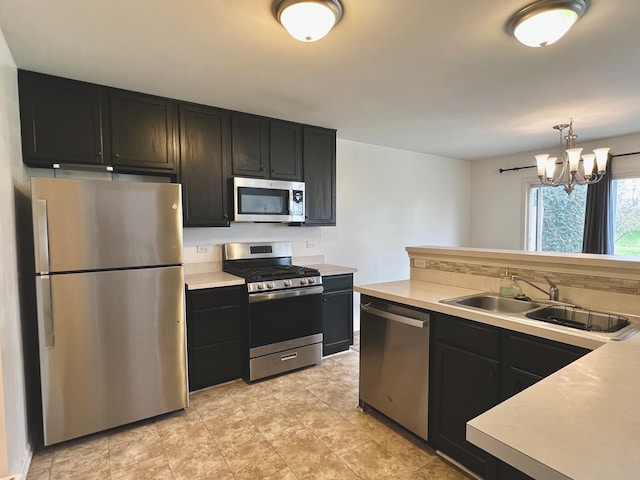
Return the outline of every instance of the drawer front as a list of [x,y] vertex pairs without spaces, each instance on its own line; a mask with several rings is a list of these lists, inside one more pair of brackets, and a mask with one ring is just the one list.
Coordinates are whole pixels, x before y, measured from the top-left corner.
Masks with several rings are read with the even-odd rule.
[[229,287],[224,287],[187,291],[187,297],[188,307],[192,310],[196,310],[231,305],[238,305],[243,302],[244,290],[244,286],[233,286]]
[[504,352],[505,363],[519,370],[542,377],[546,377],[586,354],[589,350],[552,341],[513,332],[505,331]]
[[498,329],[486,326],[479,323],[468,321],[447,315],[434,313],[430,316],[434,322],[435,340],[441,342],[490,358],[499,359],[500,355],[500,333]]
[[322,279],[325,291],[348,290],[353,288],[353,274],[342,274],[344,275],[323,276]]
[[281,373],[303,367],[321,363],[322,355],[322,342],[313,344],[258,357],[250,359],[250,381],[252,381]]

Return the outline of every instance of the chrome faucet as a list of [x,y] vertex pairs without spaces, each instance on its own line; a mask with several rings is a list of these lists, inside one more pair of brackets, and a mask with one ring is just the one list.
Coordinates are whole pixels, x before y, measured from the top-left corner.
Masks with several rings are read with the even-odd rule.
[[549,296],[549,300],[554,301],[558,301],[559,297],[559,287],[555,284],[546,276],[542,277],[549,283],[549,289],[550,290],[546,291],[527,280],[517,275],[511,275],[512,282],[518,280],[524,282],[545,294]]

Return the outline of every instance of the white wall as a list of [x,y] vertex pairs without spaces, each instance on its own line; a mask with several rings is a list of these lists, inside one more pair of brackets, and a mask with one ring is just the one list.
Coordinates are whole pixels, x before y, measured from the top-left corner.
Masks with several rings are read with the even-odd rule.
[[17,74],[16,67],[3,35],[0,31],[0,226],[0,292],[0,344],[2,379],[0,386],[0,407],[4,415],[4,425],[0,424],[0,459],[6,458],[6,468],[0,461],[0,477],[10,474],[25,473],[31,454],[27,424],[27,407],[25,369],[23,358],[23,344],[19,286],[21,279],[19,273],[19,250],[18,239],[20,235],[16,220],[16,211],[21,211],[28,196],[28,180],[22,161],[20,143]]
[[[524,246],[525,193],[528,182],[538,183],[537,172],[535,168],[499,174],[499,168],[519,167],[536,164],[534,155],[538,153],[552,153],[558,149],[557,145],[546,149],[471,162],[471,246],[481,248],[498,248],[522,250]],[[578,138],[577,145],[587,151],[600,147],[610,146],[612,155],[640,151],[640,133],[636,134],[581,143]],[[614,174],[635,168],[640,170],[640,156],[614,158]]]

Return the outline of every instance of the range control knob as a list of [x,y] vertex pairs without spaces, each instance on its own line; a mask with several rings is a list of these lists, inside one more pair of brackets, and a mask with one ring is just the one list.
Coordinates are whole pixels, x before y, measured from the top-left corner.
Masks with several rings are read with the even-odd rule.
[[267,285],[266,283],[267,288],[274,288],[274,283],[272,282],[267,282]]
[[285,287],[289,287],[292,286],[292,281],[290,280],[284,280],[284,285]]
[[300,280],[300,284],[302,285],[306,285],[307,283],[307,279],[305,278],[301,278]]
[[308,281],[309,284],[314,284],[315,282],[315,278],[309,278]]
[[258,283],[257,285],[257,289],[259,290],[263,290],[264,288],[264,284],[262,283]]

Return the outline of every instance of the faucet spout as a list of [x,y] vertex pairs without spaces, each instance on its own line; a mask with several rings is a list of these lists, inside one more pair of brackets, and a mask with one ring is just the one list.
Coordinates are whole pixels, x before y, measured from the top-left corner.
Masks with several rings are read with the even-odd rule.
[[548,291],[546,291],[529,281],[517,275],[512,275],[511,277],[513,281],[519,280],[529,285],[543,293],[549,296],[549,300],[558,301],[559,295],[559,289],[556,284],[553,283],[548,277],[549,276],[544,276],[544,278],[548,283],[550,287]]

